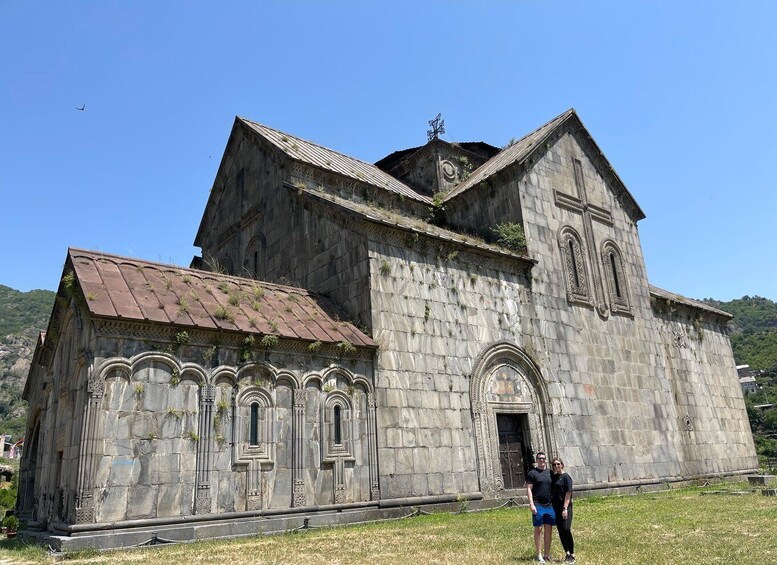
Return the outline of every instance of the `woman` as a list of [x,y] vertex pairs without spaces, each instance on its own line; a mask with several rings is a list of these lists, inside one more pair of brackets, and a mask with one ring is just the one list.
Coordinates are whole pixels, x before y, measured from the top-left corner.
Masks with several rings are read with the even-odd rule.
[[575,563],[574,548],[574,542],[571,530],[573,515],[572,495],[573,489],[573,482],[570,476],[564,472],[564,462],[557,457],[552,460],[552,503],[556,517],[556,524],[558,529],[559,537],[566,554],[565,562],[570,563]]

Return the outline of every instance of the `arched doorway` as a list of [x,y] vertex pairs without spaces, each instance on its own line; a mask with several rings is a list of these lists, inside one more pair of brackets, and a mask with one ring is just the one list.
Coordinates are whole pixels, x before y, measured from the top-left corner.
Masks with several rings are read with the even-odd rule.
[[524,351],[509,342],[497,342],[486,349],[477,360],[471,382],[470,391],[480,486],[482,492],[492,494],[523,488],[525,480],[525,473],[531,468],[533,461],[532,453],[541,450],[552,453],[555,445],[550,407],[546,386],[538,367]]

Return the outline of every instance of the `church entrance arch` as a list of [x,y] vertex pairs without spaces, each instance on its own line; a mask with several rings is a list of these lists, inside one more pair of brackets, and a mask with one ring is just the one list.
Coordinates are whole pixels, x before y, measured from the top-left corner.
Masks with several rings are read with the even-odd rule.
[[533,452],[541,450],[553,454],[555,442],[552,432],[552,416],[549,410],[550,405],[545,384],[538,367],[524,351],[509,342],[499,342],[488,347],[480,356],[475,365],[470,388],[480,487],[482,492],[492,494],[524,488],[526,474],[533,464]]

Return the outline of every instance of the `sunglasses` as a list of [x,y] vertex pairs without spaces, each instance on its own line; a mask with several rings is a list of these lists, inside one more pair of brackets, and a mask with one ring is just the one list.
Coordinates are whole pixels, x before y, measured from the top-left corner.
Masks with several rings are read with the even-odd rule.
[[557,462],[558,463],[554,463],[551,465],[556,466],[562,466],[562,464]]
[[547,459],[544,457],[538,457],[537,460],[540,461],[544,461]]

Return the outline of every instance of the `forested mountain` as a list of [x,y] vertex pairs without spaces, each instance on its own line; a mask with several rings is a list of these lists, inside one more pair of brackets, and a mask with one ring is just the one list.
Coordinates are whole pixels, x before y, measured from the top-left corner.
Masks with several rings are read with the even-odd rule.
[[15,440],[23,435],[26,421],[26,403],[20,400],[39,332],[45,330],[53,306],[55,293],[44,290],[35,290],[25,293],[0,285],[0,433],[11,434]]
[[723,302],[707,298],[703,302],[732,314],[734,318],[729,324],[731,341],[735,359],[738,364],[749,364],[751,368],[764,370],[777,369],[777,302],[758,296],[745,296],[739,299]]
[[777,418],[777,377],[777,303],[766,298],[745,296],[725,303],[707,298],[704,302],[733,314],[734,318],[730,324],[730,335],[735,358],[738,364],[746,364],[756,371],[757,391],[745,395],[745,402],[759,457],[764,466],[770,461],[773,468],[777,463]]

